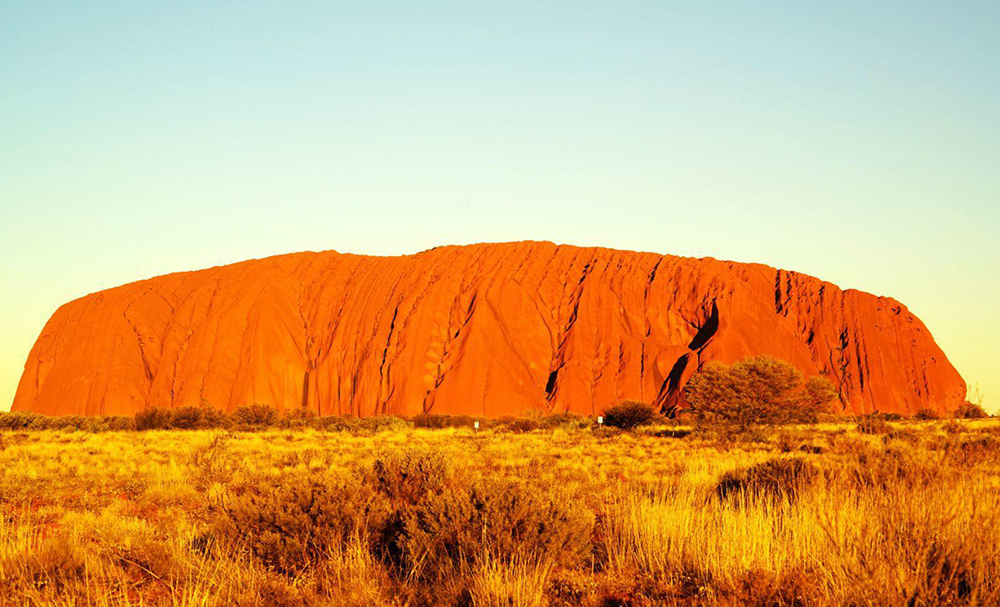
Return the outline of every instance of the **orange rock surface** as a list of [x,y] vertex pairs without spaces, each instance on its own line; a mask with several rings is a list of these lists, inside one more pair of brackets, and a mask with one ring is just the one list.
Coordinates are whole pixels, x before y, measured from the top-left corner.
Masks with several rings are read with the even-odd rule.
[[375,257],[328,252],[291,254],[144,280],[80,298],[57,309],[31,351],[12,408],[48,414],[130,414],[147,406],[210,405],[230,411],[249,403],[269,403],[283,410],[304,406],[323,415],[412,415],[422,412],[498,416],[538,411],[592,414],[623,398],[683,405],[681,389],[698,367],[710,361],[732,362],[749,355],[768,354],[788,360],[807,374],[824,374],[840,389],[842,411],[912,413],[924,407],[947,412],[964,400],[965,384],[923,324],[896,300],[840,288],[812,277],[759,265],[533,242],[442,247],[406,257]]

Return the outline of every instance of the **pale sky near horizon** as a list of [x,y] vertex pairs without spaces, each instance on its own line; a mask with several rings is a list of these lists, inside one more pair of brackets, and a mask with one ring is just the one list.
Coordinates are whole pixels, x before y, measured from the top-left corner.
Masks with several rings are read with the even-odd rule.
[[9,407],[29,349],[51,313],[67,300],[137,279],[279,253],[324,249],[375,254],[409,253],[443,244],[530,239],[766,263],[900,300],[922,319],[969,384],[978,384],[988,410],[1000,411],[1000,10],[998,2],[600,2],[164,2],[7,0],[0,5],[0,381],[0,411]]

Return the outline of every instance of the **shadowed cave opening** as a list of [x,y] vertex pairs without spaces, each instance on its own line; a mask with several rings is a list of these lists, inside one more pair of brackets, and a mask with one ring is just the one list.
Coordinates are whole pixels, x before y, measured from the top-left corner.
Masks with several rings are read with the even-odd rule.
[[719,327],[719,312],[717,304],[713,302],[712,306],[712,310],[709,317],[701,327],[687,348],[691,350],[697,350],[704,346],[714,335],[717,331]]
[[550,373],[547,381],[545,389],[547,398],[551,397],[554,391],[556,384],[558,372],[558,368]]

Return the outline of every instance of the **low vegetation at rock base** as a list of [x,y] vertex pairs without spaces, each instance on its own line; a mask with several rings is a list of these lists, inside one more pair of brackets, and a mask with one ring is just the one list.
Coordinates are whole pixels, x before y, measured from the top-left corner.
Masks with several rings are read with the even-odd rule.
[[471,419],[319,418],[299,413],[280,418],[262,409],[211,418],[193,410],[141,415],[134,420],[86,418],[71,420],[2,414],[0,422],[0,605],[169,606],[531,606],[788,605],[997,605],[1000,598],[1000,421],[992,419],[899,420],[876,416],[806,425],[785,425],[727,437],[715,427],[677,427],[661,416],[628,431],[598,426],[595,419],[567,416],[483,421],[476,432]]

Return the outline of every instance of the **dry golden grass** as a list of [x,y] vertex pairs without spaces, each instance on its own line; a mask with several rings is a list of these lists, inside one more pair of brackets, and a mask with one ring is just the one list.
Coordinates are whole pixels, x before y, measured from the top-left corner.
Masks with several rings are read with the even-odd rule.
[[427,429],[385,423],[386,431],[328,432],[309,428],[261,431],[9,431],[2,434],[0,470],[0,605],[119,606],[415,606],[816,605],[1000,605],[1000,423],[996,420],[892,422],[875,433],[861,432],[855,421],[783,428],[755,440],[731,441],[726,436],[667,432],[657,426],[626,434],[574,425],[515,432]]

